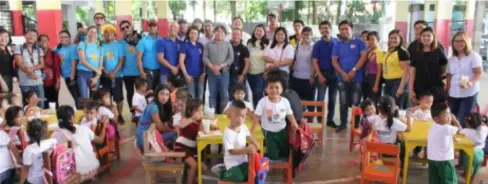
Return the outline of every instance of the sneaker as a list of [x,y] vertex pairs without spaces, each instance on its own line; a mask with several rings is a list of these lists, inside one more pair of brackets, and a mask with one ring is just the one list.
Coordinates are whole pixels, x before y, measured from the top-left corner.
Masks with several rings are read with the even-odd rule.
[[217,164],[211,168],[211,173],[212,173],[218,176],[222,170],[225,170],[225,164],[221,163],[222,164]]
[[336,128],[336,133],[339,133],[345,130],[346,128],[347,130],[347,126],[340,125],[340,126]]
[[327,121],[327,126],[333,128],[337,128],[337,126],[334,121]]
[[122,125],[125,124],[125,121],[122,115],[119,115],[118,118],[118,123]]

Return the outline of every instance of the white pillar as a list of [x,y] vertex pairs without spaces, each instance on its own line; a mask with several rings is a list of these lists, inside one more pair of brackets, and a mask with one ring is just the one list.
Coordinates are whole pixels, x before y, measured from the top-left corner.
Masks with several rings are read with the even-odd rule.
[[70,32],[71,36],[71,41],[74,41],[75,36],[77,33],[77,26],[76,13],[72,13],[75,12],[76,12],[76,1],[64,1],[62,7],[63,21],[68,21],[68,31]]

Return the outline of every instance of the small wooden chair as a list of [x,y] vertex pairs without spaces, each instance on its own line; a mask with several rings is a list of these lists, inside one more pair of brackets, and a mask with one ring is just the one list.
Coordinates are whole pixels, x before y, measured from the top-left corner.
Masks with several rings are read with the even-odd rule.
[[120,154],[120,140],[116,139],[108,139],[107,141],[110,149],[110,153],[116,157],[119,162],[121,157]]
[[218,184],[254,184],[255,182],[256,175],[254,159],[253,161],[252,156],[249,156],[248,161],[249,161],[248,172],[248,180],[245,182],[231,182],[220,180],[219,179]]
[[[107,135],[106,137],[105,135],[105,143],[106,145],[101,149],[97,150],[95,144],[92,144],[98,160],[102,159],[106,161],[106,163],[100,163],[100,167],[98,168],[96,176],[102,172],[106,171],[110,172],[112,156],[111,158],[111,147],[110,142]],[[96,131],[96,126],[94,126],[92,127],[93,131]],[[105,127],[104,129],[100,131],[107,131]]]
[[[388,183],[396,184],[398,182],[400,169],[400,147],[396,145],[378,143],[374,143],[368,142],[366,145],[366,151],[369,153],[375,153],[394,156],[394,161],[389,160],[387,161],[383,159],[383,165],[377,165],[374,163],[369,163],[369,155],[363,159],[361,175],[361,184],[365,183],[367,181],[374,181]],[[378,168],[382,166],[382,169]]]
[[[145,173],[145,184],[153,184],[153,173],[164,172],[169,173],[164,175],[176,178],[176,184],[182,184],[182,177],[184,170],[184,163],[180,160],[185,156],[185,152],[151,152],[148,137],[148,131],[145,131],[143,138],[143,151],[144,149],[143,158],[143,166]],[[176,161],[173,163],[162,161],[155,161],[152,159],[157,159],[159,158],[166,158],[173,159]]]
[[316,124],[315,123],[311,124],[310,125],[311,129],[314,134],[317,133],[319,138],[318,140],[319,144],[317,145],[322,146],[323,144],[324,132],[326,120],[325,115],[325,102],[321,101],[306,101],[302,100],[301,103],[303,104],[301,105],[305,107],[304,109],[308,109],[306,107],[313,107],[317,109],[317,111],[320,107],[322,110],[317,112],[304,111],[303,114],[303,118],[309,118],[313,119],[315,117],[322,120],[322,121]]
[[355,127],[358,127],[357,123],[359,123],[362,112],[361,108],[356,106],[355,105],[352,109],[351,115],[350,128],[350,133],[349,148],[352,153],[353,150],[355,137],[359,137],[361,134],[361,129]]
[[[275,169],[284,169],[286,174],[285,175],[283,179],[284,179],[284,183],[292,184],[293,182],[293,145],[295,144],[296,140],[296,132],[293,132],[292,137],[292,143],[293,143],[290,147],[289,155],[288,159],[284,160],[271,160],[270,165],[270,170]],[[291,127],[288,128],[288,129],[289,130]]]

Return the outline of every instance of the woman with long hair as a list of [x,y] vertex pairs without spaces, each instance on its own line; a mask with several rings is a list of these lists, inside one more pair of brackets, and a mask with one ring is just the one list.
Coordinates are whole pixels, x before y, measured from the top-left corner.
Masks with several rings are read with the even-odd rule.
[[14,60],[14,56],[9,46],[11,43],[11,37],[10,33],[6,30],[4,29],[0,29],[0,67],[0,80],[0,92],[12,92],[13,88],[13,78],[15,75],[15,71],[13,65]]
[[60,42],[53,50],[55,52],[59,55],[60,59],[60,64],[61,76],[64,80],[67,86],[69,91],[73,98],[76,106],[78,106],[79,90],[76,84],[76,67],[78,59],[77,49],[75,44],[71,44],[71,36],[70,32],[66,30],[61,30],[58,35]]
[[79,88],[81,98],[88,98],[90,94],[90,88],[98,88],[98,80],[102,73],[103,63],[102,50],[98,38],[97,28],[94,26],[92,26],[87,29],[87,34],[86,39],[78,44],[77,50],[79,58],[79,62],[77,66],[77,84]]
[[59,55],[54,51],[50,49],[49,42],[49,37],[43,34],[38,37],[38,43],[43,51],[44,55],[44,63],[45,63],[43,71],[44,75],[43,83],[46,100],[44,100],[44,107],[49,107],[50,102],[56,103],[56,108],[58,105],[58,97],[61,83],[60,78],[60,66],[61,60]]
[[289,73],[290,69],[290,65],[294,62],[293,61],[295,54],[294,47],[290,44],[288,44],[288,39],[287,41],[288,35],[285,27],[278,27],[275,31],[273,38],[273,40],[269,46],[266,50],[264,59],[267,63],[266,70],[275,69],[273,68],[278,68]]
[[454,36],[451,44],[453,47],[453,55],[449,60],[447,67],[447,82],[446,84],[449,96],[448,102],[451,111],[456,117],[464,128],[464,120],[467,114],[469,114],[477,102],[477,95],[480,88],[479,79],[483,73],[481,56],[477,53],[471,50],[471,43],[470,39],[465,32],[457,32]]
[[203,88],[205,77],[203,73],[203,64],[202,57],[203,45],[198,41],[199,37],[199,29],[195,26],[191,26],[188,30],[186,38],[189,40],[182,44],[179,55],[179,65],[182,72],[185,77],[186,83],[190,94],[195,98],[202,99],[203,97]]
[[269,41],[266,36],[265,28],[263,24],[260,24],[255,27],[250,40],[246,44],[248,48],[250,55],[250,65],[248,70],[247,79],[252,92],[253,102],[254,107],[256,107],[259,100],[263,97],[264,93],[264,73],[266,65],[264,58],[265,50],[269,43]]
[[443,79],[446,73],[447,59],[445,52],[438,44],[433,29],[429,27],[422,29],[420,36],[419,53],[414,55],[411,60],[410,67],[409,94],[409,98],[414,101],[418,101],[417,96],[430,91],[434,96],[434,102],[444,102],[448,99],[444,89]]

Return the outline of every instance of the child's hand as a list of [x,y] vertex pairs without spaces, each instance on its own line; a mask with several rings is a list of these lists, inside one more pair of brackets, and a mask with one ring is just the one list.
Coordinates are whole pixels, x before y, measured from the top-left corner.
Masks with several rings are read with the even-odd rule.
[[257,146],[251,145],[248,146],[249,150],[249,154],[253,154],[257,153],[257,148],[255,147]]
[[455,138],[454,136],[453,141],[456,143],[460,142],[460,139],[456,137]]

